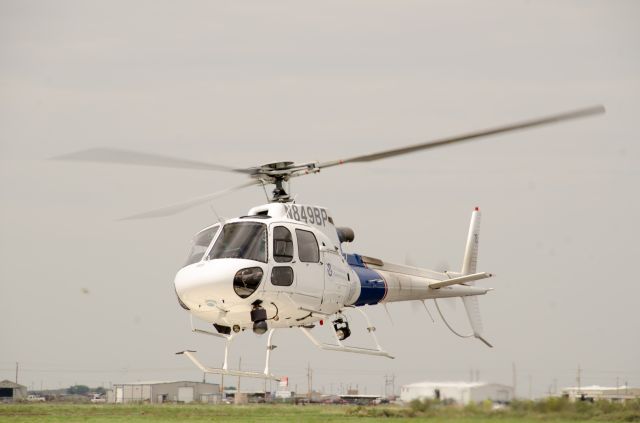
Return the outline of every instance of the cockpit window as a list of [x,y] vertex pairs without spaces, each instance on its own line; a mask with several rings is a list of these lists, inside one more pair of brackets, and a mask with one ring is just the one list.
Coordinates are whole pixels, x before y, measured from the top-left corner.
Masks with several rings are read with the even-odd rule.
[[204,230],[199,233],[195,236],[193,241],[193,245],[188,257],[186,265],[189,265],[200,261],[204,255],[212,241],[215,236],[220,228],[220,225],[216,225]]
[[209,259],[232,258],[240,258],[258,261],[267,263],[267,252],[266,248],[267,238],[266,225],[258,222],[238,222],[224,225],[220,233],[209,254]]

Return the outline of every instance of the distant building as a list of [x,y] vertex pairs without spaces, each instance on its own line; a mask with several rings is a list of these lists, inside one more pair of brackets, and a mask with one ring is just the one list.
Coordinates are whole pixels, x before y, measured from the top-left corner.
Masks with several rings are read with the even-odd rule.
[[465,405],[471,402],[478,402],[489,400],[498,403],[508,403],[513,399],[514,393],[513,387],[506,385],[493,383],[475,382],[420,382],[402,386],[401,389],[400,399],[404,402],[409,402],[415,399],[435,399],[452,401],[461,405]]
[[152,403],[175,402],[179,402],[188,403],[193,402],[216,403],[220,402],[220,386],[216,384],[186,381],[159,381],[155,382],[141,382],[118,384],[114,384],[112,389],[108,392],[107,401],[111,403],[121,403],[144,402]]
[[288,378],[289,377],[286,376],[282,377],[279,383],[278,389],[275,393],[275,399],[280,400],[286,401],[292,399],[294,394],[293,392],[289,390],[288,382]]
[[356,394],[347,394],[339,395],[339,398],[344,401],[351,404],[365,405],[369,405],[374,403],[382,397],[381,395],[376,395],[358,394],[358,390],[354,390]]
[[631,388],[623,386],[619,387],[606,387],[594,385],[593,386],[577,387],[570,387],[562,389],[562,395],[573,401],[577,400],[588,401],[602,400],[617,401],[621,402],[640,398],[640,388]]
[[7,380],[0,381],[0,402],[4,402],[18,400],[26,399],[27,395],[27,387]]
[[279,390],[275,392],[275,398],[281,400],[287,400],[292,398],[293,397],[293,393],[294,392],[290,391]]

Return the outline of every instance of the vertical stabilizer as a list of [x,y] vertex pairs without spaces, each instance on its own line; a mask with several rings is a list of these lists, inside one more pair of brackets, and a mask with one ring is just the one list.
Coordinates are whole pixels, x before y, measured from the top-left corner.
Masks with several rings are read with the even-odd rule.
[[[476,207],[472,214],[462,267],[462,275],[476,274],[477,268],[480,223],[481,215],[478,207]],[[478,296],[466,296],[462,298],[474,336],[490,347],[493,346],[482,337],[483,328],[479,305]],[[468,282],[467,285],[473,285],[475,282]]]
[[472,214],[469,230],[462,267],[461,275],[468,275],[476,272],[477,264],[478,250],[481,215],[478,207],[476,207]]

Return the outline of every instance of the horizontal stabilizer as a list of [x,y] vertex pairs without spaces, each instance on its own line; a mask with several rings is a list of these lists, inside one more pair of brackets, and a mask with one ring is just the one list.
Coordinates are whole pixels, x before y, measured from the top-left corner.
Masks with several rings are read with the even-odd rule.
[[484,272],[476,273],[445,280],[431,283],[429,284],[429,288],[435,289],[449,286],[454,285],[461,284],[491,277],[494,275]]

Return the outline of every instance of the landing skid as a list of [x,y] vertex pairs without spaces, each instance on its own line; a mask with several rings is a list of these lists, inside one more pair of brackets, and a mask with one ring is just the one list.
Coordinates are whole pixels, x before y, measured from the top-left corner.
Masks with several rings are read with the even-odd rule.
[[335,338],[337,344],[328,344],[319,342],[306,327],[300,327],[301,330],[314,345],[319,348],[324,350],[345,352],[369,355],[386,357],[392,359],[396,358],[386,351],[382,349],[374,333],[376,329],[371,323],[368,317],[364,311],[358,308],[352,306],[348,306],[361,313],[367,322],[367,330],[371,336],[377,348],[368,348],[345,346],[338,337],[336,332],[333,331]]
[[227,335],[195,328],[193,324],[193,319],[191,319],[192,332],[226,339],[223,367],[219,368],[205,366],[194,355],[195,351],[187,350],[175,353],[178,355],[184,355],[192,361],[199,369],[205,373],[225,375],[246,377],[279,381],[282,379],[270,373],[270,363],[271,351],[277,347],[272,342],[273,334],[276,329],[270,329],[268,334],[266,351],[265,368],[263,372],[256,372],[228,369],[229,348],[234,335]]
[[[271,343],[275,329],[270,329],[268,333],[266,350],[265,367],[263,373],[257,372],[228,369],[229,348],[235,334],[228,335],[195,328],[191,319],[192,332],[226,339],[223,367],[219,368],[205,366],[194,356],[195,351],[187,350],[175,353],[178,355],[184,355],[188,358],[204,373],[255,378],[260,379],[280,381],[282,379],[270,373],[270,362],[271,352],[277,347]],[[386,357],[391,359],[396,358],[381,347],[374,333],[376,329],[371,323],[366,313],[362,310],[352,306],[349,307],[361,313],[367,323],[367,330],[371,336],[376,348],[368,348],[347,346],[342,343],[338,337],[337,333],[333,331],[336,340],[336,344],[328,344],[319,342],[311,333],[309,329],[301,326],[299,327],[308,339],[317,347],[324,350],[345,352],[376,356]]]
[[187,350],[175,354],[181,355],[185,355],[204,373],[246,377],[271,380],[280,381],[280,378],[273,375],[272,374],[255,372],[238,370],[219,368],[213,368],[205,366],[192,354],[196,352]]

